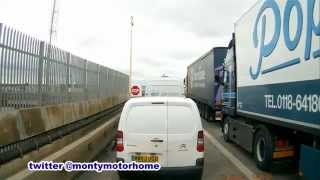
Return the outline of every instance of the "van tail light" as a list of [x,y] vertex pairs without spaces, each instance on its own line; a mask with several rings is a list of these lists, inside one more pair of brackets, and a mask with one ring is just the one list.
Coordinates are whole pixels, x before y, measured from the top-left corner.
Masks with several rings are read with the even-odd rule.
[[117,131],[116,136],[116,151],[118,152],[122,152],[124,150],[123,139],[123,132],[121,131]]
[[200,131],[198,131],[197,144],[197,151],[200,152],[204,152],[204,134],[202,130]]

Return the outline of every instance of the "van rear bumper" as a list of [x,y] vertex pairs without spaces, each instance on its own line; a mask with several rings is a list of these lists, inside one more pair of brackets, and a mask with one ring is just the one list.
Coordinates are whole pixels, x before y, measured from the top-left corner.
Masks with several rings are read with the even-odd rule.
[[161,174],[169,174],[186,175],[184,174],[191,175],[201,175],[203,171],[204,162],[204,158],[200,158],[196,160],[196,165],[194,166],[176,167],[161,167],[160,171],[158,172]]
[[203,170],[203,167],[201,166],[188,166],[186,167],[162,167],[157,173],[161,175],[167,175],[165,174],[176,175],[201,175]]

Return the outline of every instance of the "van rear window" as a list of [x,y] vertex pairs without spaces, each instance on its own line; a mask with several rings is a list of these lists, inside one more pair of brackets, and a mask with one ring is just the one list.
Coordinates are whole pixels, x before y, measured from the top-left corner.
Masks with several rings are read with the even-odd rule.
[[194,128],[195,130],[196,123],[197,123],[193,117],[192,111],[190,107],[182,106],[169,106],[168,109],[168,133],[171,134],[178,134],[193,133]]
[[166,110],[167,107],[162,105],[154,105],[152,106],[138,106],[131,108],[131,109],[128,114],[126,125],[127,131],[130,133],[135,133],[154,134],[162,134],[166,133],[166,121],[167,117]]

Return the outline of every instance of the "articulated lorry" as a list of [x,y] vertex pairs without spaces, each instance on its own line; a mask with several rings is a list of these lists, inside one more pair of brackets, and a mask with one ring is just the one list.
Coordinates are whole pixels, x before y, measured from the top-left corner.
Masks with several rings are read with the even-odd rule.
[[234,142],[253,153],[258,167],[263,170],[268,170],[276,163],[285,160],[295,159],[299,164],[300,173],[307,179],[320,179],[320,12],[320,0],[260,0],[235,23],[235,29],[232,40],[229,45],[224,65],[224,78],[219,83],[224,85],[223,104],[223,121],[222,130],[225,140]]
[[186,96],[193,99],[197,104],[200,111],[201,117],[207,120],[221,120],[223,85],[219,84],[217,80],[223,78],[223,62],[226,55],[227,49],[226,47],[215,47],[188,66],[187,71],[187,76],[185,80],[186,92]]

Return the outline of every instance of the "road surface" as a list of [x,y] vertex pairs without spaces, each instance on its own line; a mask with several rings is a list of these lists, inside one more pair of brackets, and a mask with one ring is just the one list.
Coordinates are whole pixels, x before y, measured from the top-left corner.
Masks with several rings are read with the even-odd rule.
[[[251,179],[276,180],[299,180],[295,169],[290,167],[278,167],[274,169],[269,173],[263,172],[256,168],[255,163],[250,154],[234,144],[224,142],[220,129],[219,123],[215,123],[203,121],[203,126],[205,130],[205,165],[202,180],[241,180]],[[92,179],[99,180],[119,180],[117,172],[104,172],[100,173],[90,172],[85,172],[75,179],[82,180]],[[115,162],[115,152],[110,145],[104,149],[104,151],[95,159],[100,162]],[[156,178],[152,177],[151,180],[159,179],[163,180],[172,179],[178,180],[179,179],[188,179],[188,177],[163,176]],[[143,179],[147,179],[145,176]]]

